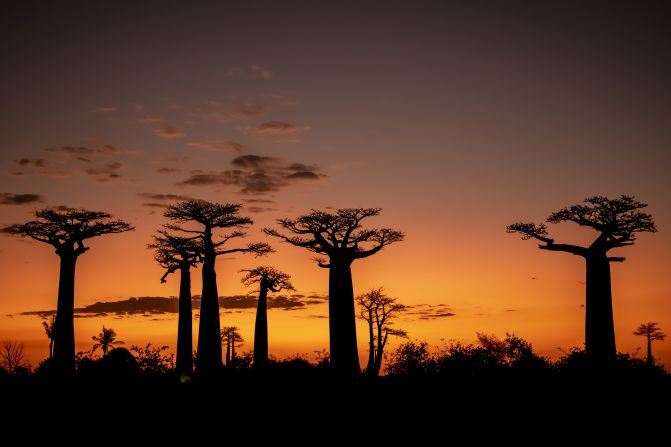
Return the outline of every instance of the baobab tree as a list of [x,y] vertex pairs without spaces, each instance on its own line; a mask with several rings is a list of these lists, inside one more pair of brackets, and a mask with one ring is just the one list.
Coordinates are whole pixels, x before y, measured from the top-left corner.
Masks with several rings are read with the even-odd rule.
[[619,199],[611,199],[601,196],[596,196],[585,199],[586,204],[574,205],[552,213],[545,222],[552,224],[572,222],[595,230],[598,234],[591,244],[585,247],[576,245],[556,243],[549,235],[545,224],[539,224],[518,222],[507,227],[508,233],[520,233],[525,240],[532,238],[543,242],[537,246],[542,250],[566,252],[583,258],[586,263],[586,295],[585,348],[588,356],[596,365],[604,365],[614,362],[616,357],[616,349],[613,318],[610,265],[613,262],[622,262],[626,258],[609,256],[610,250],[633,245],[637,234],[641,232],[655,232],[656,228],[651,215],[639,211],[648,205],[623,194]]
[[286,235],[274,229],[265,229],[266,234],[280,239],[295,246],[304,248],[321,256],[315,259],[319,267],[329,268],[329,323],[331,366],[337,372],[344,375],[360,373],[356,335],[354,295],[352,282],[351,265],[356,260],[366,258],[377,253],[386,246],[403,240],[404,233],[387,228],[377,229],[363,229],[361,223],[364,219],[379,215],[381,208],[350,208],[339,209],[332,213],[316,210],[295,219],[279,219],[277,223],[291,235]]
[[[202,250],[202,287],[199,332],[196,361],[196,373],[203,375],[208,375],[222,369],[222,358],[218,293],[215,266],[217,256],[224,254],[241,253],[250,253],[260,256],[272,252],[272,248],[267,243],[250,243],[243,247],[228,248],[224,246],[232,240],[246,236],[246,232],[239,230],[252,224],[252,219],[239,215],[241,204],[221,204],[198,200],[188,200],[169,206],[163,215],[181,225],[166,225],[166,229],[188,235],[200,243]],[[231,231],[220,236],[218,240],[213,239],[215,229],[230,229]],[[188,228],[185,224],[192,224]]]
[[154,260],[166,270],[160,282],[165,283],[168,276],[178,270],[180,271],[180,289],[178,303],[178,324],[176,370],[179,380],[183,383],[190,382],[193,374],[192,311],[191,280],[191,268],[200,263],[202,248],[200,241],[191,237],[183,237],[172,234],[162,229],[154,237],[154,242],[147,247],[154,250]]
[[650,322],[641,324],[633,334],[637,336],[645,336],[647,339],[647,357],[646,361],[648,365],[653,366],[654,364],[654,360],[651,347],[652,341],[662,341],[666,338],[666,334],[658,327],[658,323],[654,322]]
[[92,340],[96,342],[92,348],[92,352],[99,348],[103,351],[103,356],[107,355],[109,349],[114,347],[116,345],[124,344],[124,342],[116,339],[117,335],[114,329],[110,328],[106,328],[103,324],[102,331],[96,336],[92,336]]
[[235,362],[236,355],[235,354],[235,347],[241,347],[244,342],[244,339],[241,335],[238,327],[234,326],[227,326],[222,329],[220,334],[221,340],[221,344],[226,343],[226,367],[233,367]]
[[259,296],[256,315],[254,339],[254,368],[265,368],[268,364],[268,334],[267,311],[267,297],[268,291],[275,293],[285,290],[295,290],[290,281],[291,276],[272,267],[264,266],[260,266],[253,269],[241,270],[247,274],[240,281],[246,286],[250,286],[259,283]]
[[365,374],[371,377],[378,377],[384,356],[384,349],[388,340],[388,335],[404,337],[407,337],[407,333],[401,329],[393,328],[393,320],[397,318],[399,314],[405,310],[406,306],[397,302],[397,299],[390,297],[384,293],[384,289],[381,287],[369,291],[356,297],[356,301],[359,306],[359,315],[363,320],[367,322],[369,330],[369,356]]
[[132,230],[132,226],[121,220],[114,220],[111,215],[105,212],[70,208],[59,210],[46,208],[35,212],[36,219],[23,224],[12,225],[4,228],[1,232],[27,237],[53,246],[60,259],[60,269],[57,308],[54,329],[54,340],[53,353],[54,369],[61,374],[70,374],[74,372],[75,364],[74,316],[74,294],[76,261],[91,248],[84,245],[85,240],[103,235],[120,233]]
[[52,315],[48,320],[42,321],[42,325],[45,331],[45,333],[49,339],[49,359],[51,360],[53,357],[54,332],[55,319],[56,315]]

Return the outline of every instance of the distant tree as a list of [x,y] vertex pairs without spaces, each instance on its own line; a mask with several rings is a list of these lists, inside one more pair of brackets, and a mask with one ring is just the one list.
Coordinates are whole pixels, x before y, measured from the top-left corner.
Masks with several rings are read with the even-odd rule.
[[[224,254],[241,253],[252,253],[259,256],[272,252],[272,248],[266,243],[250,243],[244,247],[224,248],[230,240],[247,236],[239,229],[253,224],[252,219],[239,215],[241,204],[221,204],[198,200],[188,200],[169,206],[164,216],[182,225],[166,225],[168,230],[181,232],[198,238],[202,247],[202,287],[199,332],[196,362],[196,372],[203,375],[208,375],[222,368],[222,356],[220,336],[219,297],[216,279],[215,263],[217,256]],[[220,239],[215,242],[213,231],[220,228],[233,229],[230,233],[222,235]],[[184,224],[194,224],[198,228],[185,227]]]
[[14,374],[23,370],[29,369],[30,366],[25,358],[24,349],[25,348],[23,343],[15,342],[11,340],[5,340],[0,345],[0,367],[7,371],[7,373]]
[[230,367],[234,366],[236,360],[236,356],[235,351],[236,347],[241,347],[244,342],[244,339],[241,335],[238,327],[234,326],[224,327],[221,331],[221,344],[226,343],[226,366]]
[[267,297],[268,291],[275,293],[285,290],[295,290],[290,281],[291,276],[272,267],[264,266],[260,266],[253,269],[241,270],[241,272],[247,272],[241,281],[244,285],[249,286],[255,284],[259,284],[259,296],[256,315],[254,341],[254,348],[253,355],[255,368],[264,368],[268,366],[268,334],[267,311]]
[[101,332],[96,336],[92,336],[92,340],[96,342],[92,348],[92,352],[99,348],[101,348],[104,356],[107,355],[109,349],[114,347],[115,345],[124,344],[124,342],[116,339],[117,333],[111,328],[107,329],[104,325]]
[[384,289],[381,287],[369,291],[356,297],[356,301],[359,306],[359,315],[363,320],[367,322],[369,330],[369,356],[366,371],[367,376],[375,377],[379,375],[384,355],[384,351],[389,335],[403,337],[407,337],[407,333],[401,329],[393,328],[393,322],[406,307],[402,304],[398,303],[396,298],[389,297],[384,293]]
[[168,350],[169,346],[154,346],[150,343],[147,343],[147,345],[143,347],[133,345],[130,350],[133,354],[141,370],[146,373],[155,374],[166,374],[175,368],[175,361],[174,354],[165,354],[164,352]]
[[53,358],[54,333],[54,328],[56,317],[55,313],[48,319],[42,322],[43,327],[47,336],[49,339],[49,359]]
[[586,353],[593,363],[601,365],[612,365],[616,358],[616,350],[612,306],[610,262],[622,262],[626,258],[609,256],[608,252],[613,249],[633,245],[637,234],[641,232],[655,232],[656,228],[651,215],[641,212],[648,205],[635,200],[633,197],[624,195],[617,199],[611,199],[601,196],[592,197],[585,199],[586,205],[574,205],[551,214],[547,219],[547,223],[573,222],[597,231],[598,235],[588,247],[566,244],[559,244],[549,237],[546,224],[539,224],[518,222],[507,227],[508,233],[520,233],[525,240],[533,238],[542,242],[538,247],[544,250],[565,252],[582,257],[586,262],[586,304],[585,343]]
[[426,375],[430,372],[435,361],[429,350],[428,343],[421,341],[409,341],[399,346],[391,355],[386,367],[386,372],[390,375],[420,376]]
[[74,295],[76,262],[78,257],[90,249],[84,245],[84,240],[108,234],[120,233],[132,230],[132,226],[121,220],[112,220],[111,215],[105,212],[69,208],[62,211],[46,208],[35,212],[37,219],[26,223],[13,225],[3,228],[2,232],[31,238],[38,241],[52,245],[60,259],[60,269],[58,299],[55,323],[53,328],[54,336],[53,357],[54,367],[60,374],[70,374],[74,372],[75,364],[74,317]]
[[381,208],[349,208],[337,210],[331,213],[317,210],[294,219],[278,219],[278,224],[292,235],[286,235],[274,229],[263,229],[267,234],[281,239],[295,246],[303,248],[323,256],[316,258],[318,266],[329,269],[329,319],[331,367],[341,375],[360,374],[356,332],[354,296],[352,283],[351,264],[356,260],[372,256],[386,246],[403,240],[404,233],[387,228],[377,229],[363,229],[361,223],[364,219],[379,215]]
[[647,339],[647,357],[646,361],[648,365],[654,365],[654,357],[653,359],[651,344],[652,346],[652,341],[662,341],[666,338],[666,334],[658,327],[658,323],[654,322],[649,322],[640,325],[633,334],[637,336],[645,336]]
[[192,353],[193,349],[192,334],[192,304],[190,271],[195,266],[201,261],[202,246],[199,236],[191,237],[180,237],[162,229],[154,237],[154,243],[147,247],[154,250],[154,260],[166,270],[161,280],[162,284],[166,282],[166,277],[178,270],[180,271],[180,282],[177,345],[177,358],[176,369],[181,383],[190,382],[193,374],[193,360]]

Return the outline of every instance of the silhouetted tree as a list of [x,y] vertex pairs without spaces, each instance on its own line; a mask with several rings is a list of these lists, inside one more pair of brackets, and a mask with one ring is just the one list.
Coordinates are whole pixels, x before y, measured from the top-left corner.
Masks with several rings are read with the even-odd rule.
[[[203,375],[208,375],[222,368],[222,360],[218,292],[216,278],[215,264],[217,256],[239,252],[244,253],[252,253],[258,256],[272,252],[272,248],[266,243],[251,243],[244,247],[228,249],[224,247],[230,240],[246,236],[246,233],[238,229],[253,224],[252,219],[239,215],[240,204],[221,204],[198,200],[188,200],[169,206],[164,215],[175,222],[183,224],[192,223],[199,227],[194,229],[175,225],[166,225],[167,229],[193,235],[200,240],[202,247],[202,287],[199,332],[196,362],[196,372]],[[219,228],[234,229],[229,233],[225,234],[215,242],[213,231]]]
[[4,340],[0,346],[0,367],[4,369],[11,374],[15,374],[21,370],[25,370],[29,368],[29,365],[25,357],[24,350],[24,344],[10,340]]
[[666,334],[658,327],[658,323],[654,322],[649,322],[640,325],[633,334],[639,336],[645,336],[647,339],[647,357],[646,361],[648,365],[654,365],[654,360],[651,347],[652,341],[662,341],[666,338]]
[[90,247],[84,246],[84,241],[91,238],[108,234],[120,233],[132,230],[132,226],[121,220],[112,220],[110,214],[104,212],[70,208],[60,211],[48,208],[35,212],[37,219],[23,224],[17,224],[4,228],[2,232],[19,235],[52,245],[60,259],[60,269],[58,299],[54,332],[54,343],[53,352],[54,368],[61,373],[69,374],[74,372],[75,363],[74,318],[74,292],[76,263],[79,256],[88,251]]
[[193,349],[192,336],[192,303],[190,269],[201,260],[202,246],[199,237],[181,237],[163,230],[154,236],[154,243],[147,247],[153,249],[156,262],[167,270],[161,279],[162,284],[166,282],[166,277],[177,270],[180,270],[180,289],[178,305],[178,325],[176,370],[181,383],[190,382],[193,372],[193,362],[192,353]]
[[275,293],[285,290],[295,290],[290,281],[291,276],[272,267],[264,266],[260,266],[253,269],[241,270],[247,273],[241,280],[244,285],[249,286],[259,283],[259,296],[256,315],[254,339],[254,368],[261,368],[267,367],[268,363],[268,334],[267,311],[267,297],[268,291]]
[[332,213],[314,210],[310,213],[294,219],[281,219],[277,221],[282,228],[288,231],[293,235],[285,235],[273,229],[263,229],[267,234],[281,239],[295,246],[302,247],[325,257],[315,259],[320,267],[329,269],[329,319],[331,367],[340,374],[360,374],[356,334],[354,297],[351,270],[351,264],[356,260],[374,255],[387,245],[403,240],[404,233],[387,228],[379,229],[362,229],[361,222],[366,218],[379,215],[381,208],[357,208],[355,209],[339,209]]
[[101,332],[96,336],[92,336],[92,340],[96,342],[91,349],[93,353],[97,348],[101,348],[104,356],[108,354],[108,350],[111,346],[112,348],[116,345],[123,344],[125,343],[116,339],[117,333],[111,328],[107,329],[104,325]]
[[366,370],[366,374],[372,377],[378,376],[381,369],[382,362],[384,357],[384,351],[389,335],[403,337],[407,337],[407,333],[404,330],[393,328],[393,321],[406,307],[402,304],[398,303],[396,298],[389,297],[384,293],[384,289],[382,287],[372,290],[356,297],[356,301],[359,306],[359,316],[368,323],[369,333],[369,356]]
[[429,350],[428,343],[423,341],[409,341],[399,346],[391,355],[386,367],[386,372],[390,375],[420,376],[428,374],[432,371],[435,361]]
[[616,350],[612,306],[610,263],[625,261],[623,257],[612,257],[607,253],[612,249],[633,245],[638,232],[655,232],[656,228],[651,215],[641,212],[647,205],[623,194],[619,199],[611,199],[601,196],[592,197],[585,199],[586,205],[574,205],[553,213],[547,218],[547,222],[553,224],[569,221],[588,227],[598,232],[596,239],[588,247],[566,244],[559,244],[549,237],[545,224],[524,223],[518,222],[507,227],[508,233],[521,233],[523,239],[535,238],[543,243],[538,246],[544,250],[565,252],[582,257],[586,262],[586,303],[585,346],[588,357],[596,364],[612,364],[616,358]]
[[235,350],[236,347],[241,347],[244,342],[244,338],[240,335],[239,328],[235,326],[224,327],[221,331],[221,343],[226,343],[226,366],[230,367],[234,366],[236,357]]
[[54,333],[54,328],[56,317],[54,314],[48,320],[42,321],[42,324],[46,334],[49,339],[49,359],[53,358]]

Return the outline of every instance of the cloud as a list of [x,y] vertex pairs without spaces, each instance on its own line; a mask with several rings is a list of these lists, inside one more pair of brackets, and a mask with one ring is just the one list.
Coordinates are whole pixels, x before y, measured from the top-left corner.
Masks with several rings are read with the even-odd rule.
[[225,72],[226,76],[231,77],[248,77],[264,79],[272,79],[274,75],[272,71],[266,68],[259,65],[254,64],[246,67],[232,67]]
[[103,167],[91,168],[86,169],[85,172],[90,175],[98,177],[97,180],[99,182],[106,182],[112,179],[118,179],[122,175],[117,172],[124,167],[124,164],[120,162],[113,162],[104,165]]
[[[131,297],[127,299],[99,301],[93,304],[73,309],[76,316],[95,316],[151,314],[176,314],[179,310],[179,299],[174,297],[143,296],[145,297]],[[299,295],[280,295],[268,297],[268,309],[294,310],[303,309],[309,306]],[[219,297],[219,304],[222,309],[254,309],[258,306],[256,296],[239,295],[225,297]],[[55,310],[24,311],[19,315],[36,315],[43,317],[55,314]],[[192,300],[192,308],[197,311],[200,307],[200,297],[195,296]],[[323,300],[318,303],[323,305]]]
[[433,305],[429,304],[420,304],[416,305],[406,306],[406,310],[405,315],[410,315],[415,316],[419,319],[426,320],[442,318],[454,316],[455,314],[449,306],[444,304]]
[[237,142],[228,140],[195,140],[187,143],[187,146],[198,149],[214,152],[242,152],[244,148],[243,145]]
[[164,175],[168,174],[172,174],[176,173],[181,172],[181,169],[166,167],[163,167],[156,169],[156,173],[160,174],[164,174]]
[[75,160],[80,161],[86,163],[92,163],[92,160],[88,158],[81,156],[79,156],[75,158],[77,159]]
[[104,107],[99,107],[94,110],[94,112],[99,113],[108,113],[117,112],[121,109],[119,107],[111,106],[108,106]]
[[261,194],[275,192],[299,182],[319,180],[328,176],[320,173],[318,166],[299,163],[287,163],[279,158],[249,154],[234,158],[231,162],[232,169],[216,172],[217,171],[206,172],[198,171],[192,172],[191,176],[176,185],[181,186],[205,186],[214,185],[239,187],[239,193],[246,194]]
[[48,165],[47,164],[46,160],[39,158],[35,159],[23,158],[18,160],[14,160],[14,163],[20,166],[29,167],[35,167],[44,168]]
[[258,117],[268,113],[273,109],[270,104],[259,102],[252,100],[248,100],[236,103],[235,103],[229,113],[229,117],[236,119],[249,119]]
[[81,156],[86,155],[100,154],[105,155],[135,155],[139,152],[137,150],[124,148],[107,144],[109,145],[104,145],[97,148],[93,148],[80,146],[58,146],[45,149],[47,152],[77,155],[80,155],[76,158],[81,161],[91,161]]
[[74,146],[59,146],[57,147],[53,147],[45,149],[48,152],[58,153],[75,154],[92,154],[96,151],[88,147]]
[[185,137],[186,133],[176,127],[172,126],[169,126],[161,128],[155,129],[154,133],[158,136],[165,139],[175,139]]
[[0,205],[22,205],[41,202],[44,202],[44,196],[36,194],[20,194],[4,193],[0,193]]
[[230,101],[209,101],[204,109],[198,109],[194,112],[200,116],[222,123],[227,123],[231,121],[247,120],[257,118],[267,114],[279,107],[288,107],[298,105],[297,101],[283,95],[258,95],[244,98],[235,98]]
[[252,132],[258,135],[289,135],[297,133],[301,131],[301,129],[295,125],[290,123],[279,121],[269,121],[260,124],[256,126],[247,126],[242,129],[248,132]]
[[141,193],[136,194],[142,198],[149,201],[142,204],[143,206],[153,208],[164,208],[168,206],[169,202],[176,201],[191,200],[194,198],[183,195],[169,194]]
[[163,119],[159,116],[158,115],[148,114],[142,119],[138,121],[145,124],[155,124],[162,123]]

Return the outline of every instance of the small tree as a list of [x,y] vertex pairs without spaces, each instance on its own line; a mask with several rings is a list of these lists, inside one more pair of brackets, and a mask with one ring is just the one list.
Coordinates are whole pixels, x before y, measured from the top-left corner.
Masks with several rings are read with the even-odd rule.
[[359,316],[368,323],[369,333],[369,356],[365,374],[374,377],[378,376],[381,369],[382,362],[384,357],[384,351],[389,335],[403,337],[407,337],[407,333],[404,330],[393,328],[393,320],[397,318],[399,314],[405,310],[405,306],[397,302],[397,299],[388,296],[384,293],[384,289],[381,287],[357,296],[356,300],[359,306]]
[[235,349],[240,347],[244,344],[244,339],[241,335],[238,327],[234,326],[224,327],[221,331],[221,344],[226,343],[226,367],[233,367],[235,363],[236,356]]
[[377,229],[363,229],[361,223],[364,219],[379,215],[381,208],[348,208],[339,209],[332,213],[316,210],[295,219],[278,219],[278,224],[291,235],[286,235],[274,229],[263,229],[267,234],[299,247],[304,248],[321,256],[315,259],[319,267],[329,268],[329,320],[331,367],[340,374],[345,375],[360,374],[357,342],[354,297],[352,281],[351,264],[356,260],[366,258],[377,253],[386,246],[404,239],[404,233],[387,228]]
[[651,344],[652,346],[652,341],[662,341],[666,338],[666,334],[658,327],[658,323],[654,322],[649,322],[640,325],[633,334],[637,336],[645,336],[647,339],[647,364],[653,367],[654,363],[654,357],[653,359]]
[[53,358],[54,333],[54,328],[56,316],[54,314],[48,319],[42,322],[43,327],[47,336],[49,339],[49,359]]
[[[188,200],[169,206],[164,216],[179,224],[195,224],[196,229],[175,225],[166,225],[167,229],[189,235],[199,239],[202,247],[202,286],[199,331],[196,364],[196,371],[204,375],[209,375],[222,367],[222,356],[220,334],[219,299],[215,268],[216,258],[221,255],[236,253],[250,253],[260,256],[272,252],[272,248],[266,243],[250,243],[243,247],[231,248],[224,247],[230,241],[247,235],[239,229],[252,225],[252,219],[239,215],[241,204],[221,204],[198,200]],[[215,229],[231,229],[229,233],[223,235],[217,240],[213,239]]]
[[154,243],[147,247],[154,250],[154,260],[166,270],[161,280],[162,284],[166,282],[166,277],[177,270],[180,270],[180,287],[178,307],[177,357],[176,368],[181,383],[190,382],[193,372],[193,360],[192,353],[193,349],[192,334],[192,310],[191,279],[190,275],[191,269],[199,263],[202,257],[202,245],[199,237],[183,237],[175,235],[164,230],[159,232],[154,237]]
[[84,245],[84,240],[108,234],[120,233],[132,230],[132,226],[121,220],[112,220],[110,213],[70,208],[61,211],[45,208],[34,213],[37,219],[26,223],[5,227],[1,232],[27,237],[53,246],[60,259],[60,271],[56,317],[53,330],[54,334],[53,359],[55,369],[64,374],[74,373],[75,363],[74,316],[74,295],[76,263],[79,257],[91,248]]
[[111,328],[107,329],[104,325],[101,332],[96,336],[92,336],[92,340],[96,342],[92,348],[92,352],[99,348],[103,351],[103,355],[106,356],[110,348],[116,345],[124,344],[124,342],[116,339],[117,333]]
[[8,373],[13,374],[31,368],[25,357],[24,350],[24,344],[10,340],[4,340],[0,346],[0,367],[4,368]]
[[241,270],[247,273],[240,281],[246,286],[250,286],[254,284],[259,284],[259,296],[256,315],[254,341],[254,348],[253,355],[255,368],[263,368],[268,366],[268,334],[267,311],[267,297],[268,291],[275,293],[285,290],[295,290],[290,281],[290,276],[272,267],[264,266],[260,266],[253,269]]
[[611,199],[601,196],[596,196],[585,199],[586,205],[573,205],[551,214],[546,221],[552,224],[571,222],[594,230],[599,234],[590,245],[585,247],[568,244],[557,244],[549,235],[545,224],[518,222],[507,227],[507,233],[520,233],[525,240],[533,238],[543,243],[537,246],[543,250],[564,252],[582,257],[586,262],[586,301],[585,346],[587,356],[596,364],[614,364],[616,357],[616,351],[612,304],[610,263],[624,261],[624,257],[614,257],[609,255],[609,250],[633,245],[637,234],[641,232],[655,232],[656,228],[651,215],[639,211],[648,205],[637,201],[633,197],[623,195],[618,199]]

